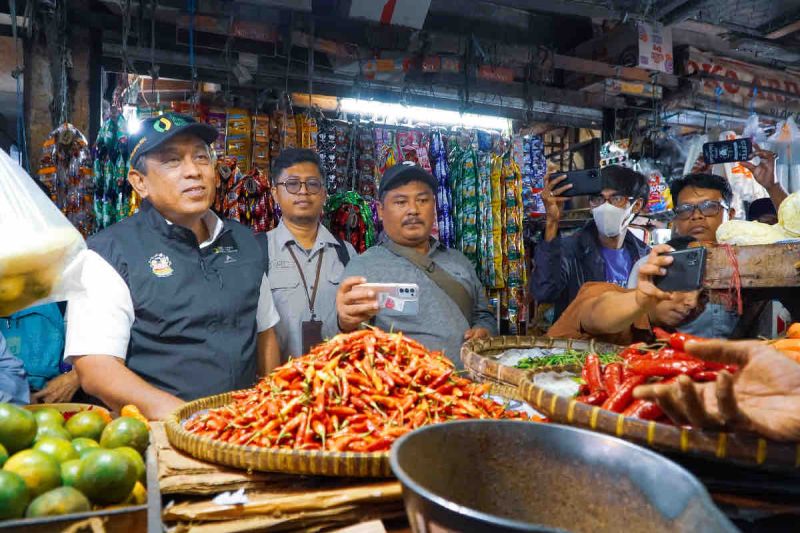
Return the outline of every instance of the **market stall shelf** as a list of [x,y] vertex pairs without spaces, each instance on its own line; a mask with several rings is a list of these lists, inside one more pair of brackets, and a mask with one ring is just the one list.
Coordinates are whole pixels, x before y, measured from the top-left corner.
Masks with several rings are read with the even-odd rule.
[[666,452],[683,454],[767,469],[800,473],[800,444],[781,443],[749,435],[700,430],[629,417],[578,401],[574,398],[554,394],[536,385],[529,374],[519,385],[519,394],[533,407],[555,422],[588,428]]
[[743,288],[800,288],[800,242],[790,242],[765,245],[739,246],[731,246],[721,245],[708,247],[704,283],[705,289],[716,289],[729,290],[736,282]]
[[381,478],[391,477],[388,452],[357,453],[353,452],[330,452],[277,449],[234,445],[189,433],[183,428],[183,423],[194,414],[204,410],[224,406],[232,401],[234,393],[228,393],[200,399],[185,404],[171,414],[166,423],[166,432],[170,442],[174,447],[196,458],[241,469],[298,474],[333,476]]

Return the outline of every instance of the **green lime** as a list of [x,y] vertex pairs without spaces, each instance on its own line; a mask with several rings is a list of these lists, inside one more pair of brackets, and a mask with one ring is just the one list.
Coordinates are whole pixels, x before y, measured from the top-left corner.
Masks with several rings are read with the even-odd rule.
[[74,415],[66,422],[65,426],[73,438],[83,437],[92,439],[98,441],[106,425],[104,418],[96,411],[88,410],[90,411],[82,411]]
[[115,451],[124,455],[131,461],[134,466],[137,473],[137,479],[144,484],[146,477],[146,472],[145,463],[141,455],[133,448],[126,446],[121,446],[123,447],[114,448]]
[[107,425],[102,434],[100,441],[101,447],[111,449],[123,446],[128,446],[133,448],[141,454],[144,454],[149,441],[149,433],[146,424],[137,419],[130,417],[119,417]]
[[112,504],[121,502],[129,496],[136,482],[137,472],[128,457],[113,450],[101,449],[93,452],[82,458],[74,486],[89,497],[92,502],[100,504]]
[[4,465],[7,460],[9,456],[7,451],[4,446],[0,443],[0,468]]
[[55,460],[46,454],[37,450],[24,450],[11,456],[5,464],[3,470],[16,473],[24,480],[32,497],[37,496],[61,485],[60,467]]
[[21,518],[30,499],[30,494],[24,480],[16,473],[5,471],[0,471],[0,520],[16,518]]
[[36,442],[33,449],[40,451],[50,456],[60,464],[66,461],[78,459],[79,455],[69,440],[49,437],[45,437]]
[[34,443],[39,441],[44,438],[56,438],[66,440],[68,441],[72,439],[71,435],[63,426],[51,423],[46,424],[41,424],[38,426]]
[[73,487],[66,486],[53,489],[40,495],[33,500],[28,507],[25,516],[30,518],[48,516],[61,515],[91,511],[91,504],[85,495]]
[[0,403],[0,442],[6,449],[11,454],[24,449],[30,447],[35,437],[37,429],[35,418],[31,412],[8,403]]
[[53,424],[63,426],[65,421],[61,412],[54,408],[50,407],[46,407],[34,410],[33,413],[36,421],[39,426]]
[[79,458],[61,463],[60,468],[61,472],[62,484],[65,486],[74,486],[75,480],[77,479],[77,475],[81,462]]
[[81,458],[87,453],[96,449],[100,449],[100,445],[96,442],[98,441],[88,438],[80,437],[72,440],[72,444],[75,449],[78,453]]

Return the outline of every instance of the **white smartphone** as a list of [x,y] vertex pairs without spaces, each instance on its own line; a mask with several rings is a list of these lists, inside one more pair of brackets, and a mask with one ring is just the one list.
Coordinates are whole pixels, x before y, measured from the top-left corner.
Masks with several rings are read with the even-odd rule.
[[356,286],[370,289],[377,293],[380,310],[379,313],[384,313],[390,315],[414,315],[418,314],[419,308],[419,286],[414,283],[367,283]]

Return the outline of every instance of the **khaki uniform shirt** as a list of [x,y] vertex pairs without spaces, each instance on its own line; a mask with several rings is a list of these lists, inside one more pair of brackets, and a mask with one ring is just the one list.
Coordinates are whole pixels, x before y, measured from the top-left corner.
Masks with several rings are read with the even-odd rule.
[[[332,324],[335,330],[337,322],[335,304],[336,295],[345,267],[340,261],[336,249],[339,241],[320,223],[316,240],[311,250],[306,250],[296,243],[293,235],[281,220],[279,226],[266,234],[269,250],[269,273],[268,278],[272,292],[272,297],[281,319],[276,328],[282,363],[290,357],[302,356],[302,323],[311,319],[308,298],[295,262],[289,251],[290,245],[302,269],[308,288],[308,296],[312,294],[319,254],[324,250],[315,305],[316,320],[322,321],[323,332],[328,324]],[[357,256],[355,249],[349,243],[344,242],[351,259]]]

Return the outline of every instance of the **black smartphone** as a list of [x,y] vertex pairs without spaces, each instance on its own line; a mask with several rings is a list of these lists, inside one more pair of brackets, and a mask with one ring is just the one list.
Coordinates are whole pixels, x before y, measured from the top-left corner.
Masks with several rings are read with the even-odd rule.
[[702,287],[706,261],[706,248],[702,247],[696,247],[669,253],[674,259],[670,266],[666,267],[666,275],[662,276],[655,276],[654,283],[658,288],[664,291],[678,291],[682,292],[698,290]]
[[751,139],[747,138],[741,138],[728,141],[722,141],[705,143],[702,148],[704,160],[709,165],[742,161],[749,161],[753,156],[753,148]]
[[600,193],[602,189],[602,183],[600,169],[596,168],[572,171],[564,173],[567,177],[564,181],[560,182],[557,187],[561,187],[572,183],[573,187],[565,191],[561,196],[572,196],[595,195]]

